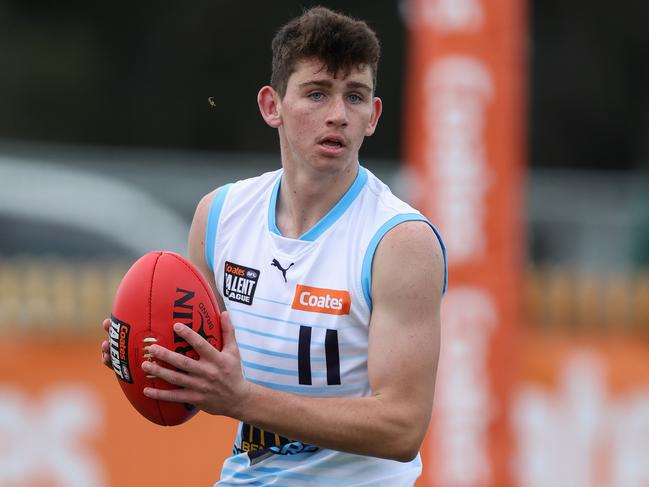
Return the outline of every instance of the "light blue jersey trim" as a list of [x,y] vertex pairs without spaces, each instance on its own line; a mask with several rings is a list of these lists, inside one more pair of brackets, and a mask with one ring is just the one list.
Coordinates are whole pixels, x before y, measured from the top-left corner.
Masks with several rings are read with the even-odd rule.
[[[291,354],[279,352],[252,346],[242,342],[241,340],[237,340],[237,344],[239,348],[262,354],[267,355],[294,360],[298,360],[298,356],[295,354]],[[311,357],[311,362],[323,362],[327,359],[324,357]],[[358,358],[355,356],[349,356],[342,355],[341,358]],[[366,355],[359,355],[358,357],[366,357]]]
[[367,181],[368,177],[366,169],[359,165],[357,177],[354,182],[342,198],[338,202],[319,222],[300,237],[300,240],[313,241],[315,240],[338,220],[349,207],[358,195]]
[[380,227],[371,240],[366,251],[363,262],[361,276],[361,283],[364,295],[371,312],[372,308],[371,287],[371,275],[373,259],[378,245],[387,232],[397,225],[406,221],[424,221],[430,225],[438,239],[442,250],[444,261],[444,278],[443,293],[446,292],[448,277],[445,246],[441,237],[438,231],[423,215],[416,213],[409,213],[405,214],[400,214],[395,216],[386,222]]
[[226,195],[232,184],[232,182],[221,187],[214,196],[210,208],[208,216],[205,243],[205,259],[211,271],[214,272],[213,264],[214,254],[214,248],[217,228],[220,215],[225,199]]
[[255,379],[253,378],[245,377],[251,382],[270,388],[283,391],[288,392],[306,395],[318,395],[323,394],[333,396],[338,392],[346,392],[360,394],[367,386],[367,384],[356,384],[347,386],[339,385],[324,386],[320,387],[305,385],[289,385]]
[[[231,307],[229,310],[230,313],[239,313],[270,321],[278,322],[295,326],[307,326],[318,329],[328,329],[327,325],[321,325],[313,323],[309,321],[299,321],[287,320],[267,315],[247,311],[239,308]],[[345,341],[339,343],[344,343],[350,345],[367,344],[367,341],[359,341],[353,342]],[[336,329],[340,330],[357,326],[358,325],[351,325],[346,327],[340,326]],[[315,344],[320,342],[311,342]]]
[[254,468],[253,472],[261,474],[254,477],[262,479],[270,477],[274,477],[289,480],[299,480],[306,483],[325,483],[325,485],[330,486],[335,485],[336,480],[340,479],[329,476],[325,476],[310,474],[304,474],[297,472],[287,471],[286,469],[274,467],[265,467],[262,466]]
[[253,329],[241,326],[237,326],[236,329],[237,331],[240,330],[261,336],[272,338],[284,341],[295,342],[293,343],[298,343],[298,339],[283,336],[260,331]]
[[262,354],[267,355],[295,360],[299,357],[295,354],[291,354],[279,352],[274,351],[252,346],[241,342],[240,340],[237,340],[237,344],[239,348]]
[[[291,370],[274,367],[267,366],[242,359],[241,362],[244,366],[250,369],[258,370],[270,373],[294,377],[298,377],[298,372],[296,368]],[[322,378],[326,378],[326,372],[316,372],[312,372],[312,377]]]
[[327,326],[323,325],[319,325],[312,323],[303,322],[299,322],[291,320],[287,320],[257,313],[251,312],[241,309],[236,308],[232,308],[230,311],[244,314],[258,318],[292,325],[297,326],[309,326],[313,328],[327,329]]
[[288,307],[290,307],[292,303],[290,302],[284,302],[271,299],[264,298],[257,296],[255,296],[255,300],[263,301],[281,305]]
[[276,224],[276,207],[277,199],[281,182],[281,174],[275,184],[272,191],[268,211],[268,227],[270,232],[278,235],[282,235]]
[[[274,482],[278,479],[290,481],[291,480],[298,480],[302,482],[302,485],[315,483],[319,484],[323,484],[329,487],[336,484],[336,478],[321,476],[317,476],[288,471],[280,468],[266,467],[254,467],[250,470],[256,474],[254,475],[246,474],[227,467],[222,468],[222,474],[228,475],[234,480],[248,480],[259,479],[254,483],[245,482],[245,485],[279,485]],[[236,485],[241,485],[241,482],[237,482]],[[218,485],[227,485],[220,482]]]
[[[359,165],[357,177],[354,182],[343,196],[337,203],[320,221],[301,236],[300,235],[299,240],[308,241],[314,241],[336,222],[344,213],[356,198],[366,183],[368,178],[367,170],[363,167]],[[268,226],[270,231],[278,235],[282,235],[276,224],[276,204],[281,182],[281,176],[274,186],[271,196],[268,212]]]

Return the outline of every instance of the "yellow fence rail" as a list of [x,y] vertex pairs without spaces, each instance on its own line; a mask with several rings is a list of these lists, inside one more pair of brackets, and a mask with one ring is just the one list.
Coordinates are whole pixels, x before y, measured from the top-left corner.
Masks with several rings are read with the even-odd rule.
[[649,270],[631,273],[574,272],[568,268],[551,268],[537,269],[527,274],[523,313],[526,323],[539,327],[556,327],[576,329],[608,331],[614,329],[618,331],[649,331]]
[[37,260],[24,258],[0,261],[0,330],[14,334],[38,332],[45,333],[66,330],[73,332],[101,332],[101,321],[109,315],[115,292],[130,263],[84,262],[49,259]]
[[[18,258],[9,260],[0,260],[0,332],[14,334],[59,332],[101,333],[100,322],[109,315],[115,291],[131,262],[74,261],[55,259]],[[525,291],[522,306],[524,324],[541,328],[564,328],[588,331],[649,331],[649,270],[630,274],[578,273],[565,268],[558,267],[531,270],[525,276]]]

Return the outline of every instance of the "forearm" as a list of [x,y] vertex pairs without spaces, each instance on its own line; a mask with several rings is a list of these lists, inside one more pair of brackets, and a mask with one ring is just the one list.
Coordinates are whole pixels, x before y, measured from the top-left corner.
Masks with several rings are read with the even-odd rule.
[[297,395],[271,389],[250,383],[248,398],[235,414],[240,419],[259,428],[279,434],[288,438],[317,446],[356,454],[380,457],[403,461],[409,461],[417,454],[431,414],[423,414],[407,404],[407,400],[395,401],[377,395],[368,397],[348,398],[325,398]]

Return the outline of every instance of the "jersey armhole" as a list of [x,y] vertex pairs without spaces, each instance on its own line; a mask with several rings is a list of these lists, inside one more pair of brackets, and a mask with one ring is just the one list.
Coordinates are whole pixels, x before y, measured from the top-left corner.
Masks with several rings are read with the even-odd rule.
[[214,253],[217,230],[220,216],[227,193],[232,185],[232,182],[219,188],[213,198],[208,215],[205,239],[205,259],[211,271],[214,273]]
[[361,284],[364,296],[371,313],[372,307],[371,289],[372,267],[373,259],[378,245],[387,232],[399,224],[408,221],[424,221],[431,227],[438,239],[441,247],[444,261],[444,275],[443,294],[445,294],[448,283],[448,271],[446,253],[446,249],[440,234],[433,224],[428,221],[424,216],[418,213],[406,213],[397,215],[385,222],[377,231],[368,245],[363,261],[361,273]]

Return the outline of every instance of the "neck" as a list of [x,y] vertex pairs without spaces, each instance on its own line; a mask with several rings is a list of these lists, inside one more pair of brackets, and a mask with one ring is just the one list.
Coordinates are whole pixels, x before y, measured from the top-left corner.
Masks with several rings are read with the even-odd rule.
[[305,233],[316,224],[329,212],[348,190],[357,176],[359,170],[357,160],[344,166],[340,170],[324,171],[303,167],[297,168],[290,165],[284,165],[284,172],[277,201],[276,216],[276,224],[283,236],[291,238],[298,238]]

